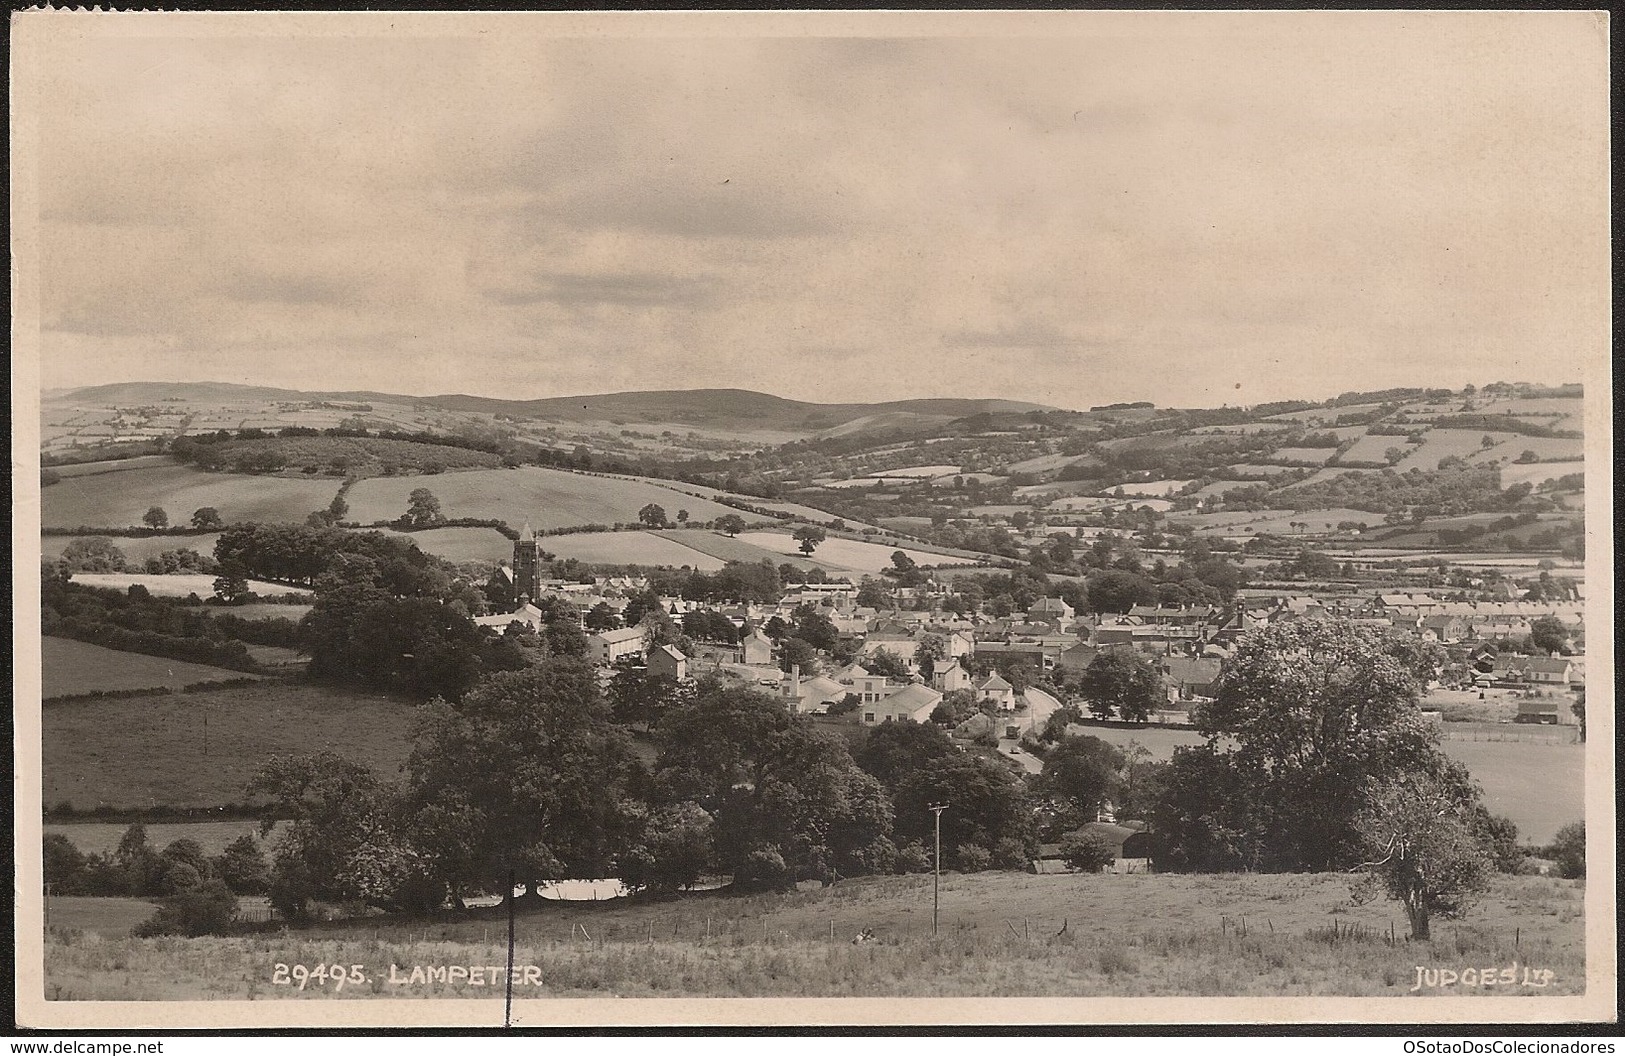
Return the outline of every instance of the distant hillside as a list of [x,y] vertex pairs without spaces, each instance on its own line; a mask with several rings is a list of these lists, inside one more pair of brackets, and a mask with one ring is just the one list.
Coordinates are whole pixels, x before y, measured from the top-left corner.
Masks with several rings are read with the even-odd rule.
[[344,401],[425,406],[447,411],[575,421],[624,420],[630,422],[683,423],[714,428],[768,429],[810,433],[833,429],[858,419],[873,418],[892,423],[923,419],[949,420],[985,413],[1019,413],[1050,409],[1038,404],[992,399],[921,399],[869,404],[817,404],[740,389],[704,389],[614,393],[525,400],[507,400],[461,394],[422,397],[364,391],[302,391],[221,383],[177,383],[141,382],[104,385],[52,393],[53,401],[98,405],[134,406],[173,402],[218,404],[252,401]]

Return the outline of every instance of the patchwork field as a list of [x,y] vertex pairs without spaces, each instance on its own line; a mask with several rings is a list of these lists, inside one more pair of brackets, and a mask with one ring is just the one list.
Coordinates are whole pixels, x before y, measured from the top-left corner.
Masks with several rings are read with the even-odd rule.
[[[1461,922],[1437,923],[1431,943],[1407,943],[1400,907],[1384,898],[1350,908],[1348,877],[1329,875],[1124,875],[985,872],[940,878],[940,935],[932,937],[933,880],[928,876],[856,877],[819,890],[746,896],[723,890],[661,900],[553,901],[519,911],[514,963],[539,968],[537,982],[516,992],[515,1023],[546,1023],[550,1008],[525,999],[540,997],[1136,996],[1195,995],[1411,995],[1418,965],[1536,964],[1552,972],[1544,988],[1480,987],[1422,991],[1418,996],[1573,994],[1584,991],[1584,882],[1501,875]],[[85,939],[67,930],[52,933],[46,946],[46,988],[55,1000],[300,999],[433,997],[483,999],[499,1007],[501,990],[462,982],[389,984],[390,964],[503,964],[503,907],[419,919],[336,922],[267,935],[200,939]],[[265,965],[274,962],[361,964],[368,981],[356,986],[271,986]],[[851,937],[866,928],[878,941],[855,945]],[[981,1018],[974,1005],[964,1007],[966,1022]],[[1066,1015],[1088,1017],[1081,1004]]]
[[[184,574],[170,575],[135,573],[81,573],[73,574],[72,581],[83,586],[125,591],[132,585],[141,585],[155,596],[186,597],[195,593],[202,599],[213,595],[216,576],[205,574]],[[283,596],[310,592],[303,588],[254,580],[247,580],[250,591],[263,596]]]
[[1512,444],[1514,457],[1522,448],[1516,445],[1521,438],[1517,434],[1480,430],[1445,429],[1429,429],[1424,435],[1424,441],[1420,446],[1404,445],[1411,452],[1402,463],[1403,468],[1436,469],[1441,460],[1448,457],[1470,458],[1476,454],[1487,451],[1483,444],[1483,437],[1490,436],[1497,446]]
[[663,532],[648,532],[580,533],[545,537],[542,541],[543,549],[562,558],[574,558],[587,563],[602,564],[685,567],[708,572],[723,568],[723,561],[683,544]]
[[[862,572],[875,573],[892,566],[891,555],[900,549],[919,565],[926,566],[948,563],[962,563],[965,559],[893,546],[831,537],[819,545],[812,556],[821,563]],[[741,533],[739,540],[761,547],[775,555],[790,556],[802,556],[797,542],[788,534],[758,531]]]
[[1538,487],[1542,482],[1585,471],[1585,463],[1581,461],[1527,464],[1504,465],[1501,470],[1502,487],[1507,487],[1519,483],[1529,483]]
[[692,520],[707,521],[738,511],[704,498],[686,495],[640,480],[596,477],[537,467],[524,467],[508,470],[477,470],[427,476],[371,478],[357,482],[347,494],[351,520],[364,524],[398,518],[407,510],[409,492],[426,486],[438,499],[447,518],[469,517],[502,519],[517,528],[526,523],[538,529],[594,524],[637,523],[639,509],[650,503],[659,504],[673,520],[680,509],[688,510]]
[[157,688],[179,689],[190,683],[255,677],[240,671],[109,649],[89,643],[62,638],[42,637],[40,641],[43,698],[99,692]]
[[398,536],[413,542],[421,551],[456,562],[482,560],[509,560],[513,553],[513,543],[496,529],[469,527],[449,527],[412,532],[398,532],[386,529],[387,534]]
[[[218,854],[229,844],[245,834],[258,835],[259,821],[251,819],[165,823],[159,822],[144,825],[149,845],[160,851],[175,839],[187,838],[196,841],[208,855]],[[69,823],[48,823],[43,826],[43,833],[66,836],[82,854],[107,854],[115,850],[129,826],[122,822],[73,822]]]
[[[178,465],[141,467],[89,476],[67,478],[42,490],[41,524],[46,527],[108,527],[139,526],[146,511],[154,505],[165,509],[172,524],[186,524],[196,509],[208,506],[218,508],[223,521],[303,522],[310,512],[327,507],[340,485],[333,479],[305,479],[213,473]],[[392,516],[405,510],[404,492],[402,506]]]
[[[164,552],[190,548],[201,554],[212,557],[220,533],[205,533],[200,535],[186,536],[116,537],[110,539],[132,565],[138,566]],[[41,560],[57,561],[70,543],[90,536],[50,536],[41,536]]]
[[1344,508],[1303,512],[1285,511],[1240,511],[1209,513],[1178,512],[1171,515],[1170,520],[1191,525],[1199,535],[1222,535],[1243,534],[1251,528],[1251,534],[1270,533],[1290,536],[1299,532],[1293,524],[1308,524],[1308,533],[1335,532],[1337,524],[1346,521],[1363,522],[1375,527],[1382,524],[1382,515]]
[[1544,461],[1572,461],[1583,460],[1584,442],[1580,439],[1536,437],[1509,434],[1506,440],[1489,449],[1476,452],[1468,456],[1469,462],[1514,461],[1526,451],[1533,451],[1538,458]]
[[[68,702],[43,709],[44,802],[50,806],[66,801],[82,811],[97,807],[208,806],[246,800],[244,785],[269,755],[336,750],[392,776],[407,756],[416,707],[385,697],[300,684],[268,681],[253,686],[173,696]],[[205,753],[203,718],[208,717]]]

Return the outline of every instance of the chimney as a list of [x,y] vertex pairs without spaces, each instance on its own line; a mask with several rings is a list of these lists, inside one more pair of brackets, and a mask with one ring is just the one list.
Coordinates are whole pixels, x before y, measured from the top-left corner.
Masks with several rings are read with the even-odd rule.
[[788,682],[785,685],[785,694],[787,697],[794,698],[799,696],[800,672],[799,664],[792,663],[790,670]]

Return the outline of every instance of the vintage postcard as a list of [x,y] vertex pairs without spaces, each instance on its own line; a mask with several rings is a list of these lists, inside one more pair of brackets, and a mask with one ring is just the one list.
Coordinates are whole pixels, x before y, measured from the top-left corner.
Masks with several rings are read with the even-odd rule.
[[1602,12],[118,13],[55,10],[12,15],[11,150],[17,1019],[38,1028],[777,1024],[1572,1023],[1612,1019],[1616,991],[1608,18]]

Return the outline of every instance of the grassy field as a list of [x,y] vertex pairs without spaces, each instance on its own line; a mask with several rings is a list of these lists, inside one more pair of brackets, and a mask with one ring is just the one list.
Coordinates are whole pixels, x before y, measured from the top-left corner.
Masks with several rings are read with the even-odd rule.
[[[213,595],[216,576],[207,574],[185,574],[169,575],[134,573],[82,573],[74,573],[73,582],[84,586],[124,590],[133,585],[141,585],[155,596],[184,597],[195,593],[202,599]],[[248,584],[253,592],[266,596],[310,593],[304,588],[249,579]]]
[[[859,572],[875,573],[892,566],[891,555],[900,549],[922,567],[946,563],[962,564],[965,559],[895,546],[831,537],[819,545],[812,557],[820,563]],[[770,532],[744,532],[737,539],[771,552],[775,557],[800,556],[799,544],[788,533]]]
[[634,564],[648,566],[690,567],[700,571],[714,571],[723,567],[723,561],[670,537],[670,532],[646,532],[586,533],[545,537],[542,541],[543,549],[564,558],[575,558],[588,563],[617,564]]
[[756,563],[764,559],[771,560],[776,564],[791,563],[801,568],[828,567],[815,560],[809,560],[802,554],[786,555],[776,550],[770,550],[737,537],[732,537],[707,529],[683,529],[662,533],[665,537],[680,543],[685,547],[724,562],[733,561]]
[[[1584,745],[1483,739],[1475,740],[1465,736],[1446,736],[1439,745],[1447,755],[1466,765],[1474,778],[1483,786],[1486,805],[1495,813],[1509,817],[1517,824],[1522,840],[1541,844],[1550,840],[1561,826],[1584,817]],[[1150,751],[1154,760],[1167,760],[1176,747],[1198,745],[1205,740],[1195,729],[1157,728],[1137,729],[1076,725],[1072,729],[1125,749],[1133,741]]]
[[143,899],[115,897],[56,896],[49,899],[46,908],[47,927],[70,929],[110,937],[125,937],[136,926],[148,919],[158,907],[156,902]]
[[[516,997],[563,997],[1366,995],[1406,996],[1417,980],[1416,966],[1532,965],[1554,973],[1546,989],[1457,988],[1449,994],[1573,994],[1585,988],[1581,883],[1534,877],[1498,877],[1487,897],[1459,923],[1438,922],[1431,943],[1408,943],[1398,907],[1387,900],[1351,907],[1346,877],[1298,875],[1113,875],[983,873],[942,878],[940,936],[931,937],[932,881],[924,876],[856,879],[815,891],[751,896],[715,892],[662,901],[554,902],[521,911],[514,963],[541,969]],[[501,988],[449,983],[390,984],[390,966],[504,964],[502,908],[426,920],[319,925],[273,935],[198,939],[85,939],[71,930],[53,929],[46,947],[46,994],[51,999],[318,998],[431,997],[501,999]],[[356,985],[277,986],[270,981],[275,962],[361,964],[367,981]],[[872,928],[878,941],[856,946],[851,936]]]
[[679,509],[686,509],[695,521],[708,521],[735,511],[705,498],[689,496],[644,481],[589,476],[536,467],[525,467],[509,470],[479,470],[442,474],[429,477],[381,477],[358,481],[347,494],[351,520],[365,524],[399,517],[406,511],[410,491],[425,486],[437,496],[446,517],[500,518],[516,528],[527,522],[537,529],[593,524],[637,523],[639,509],[650,503],[659,504],[673,520]]
[[421,551],[456,562],[483,560],[509,560],[513,553],[513,542],[493,528],[461,527],[447,527],[414,532],[387,532],[413,542]]
[[[244,785],[269,754],[337,751],[392,776],[408,754],[415,707],[380,696],[299,684],[268,681],[254,686],[184,695],[62,703],[43,710],[44,803],[52,806],[67,800],[80,810],[97,807],[208,806],[245,800]],[[203,715],[208,717],[205,754]]]
[[191,683],[256,677],[240,671],[109,649],[89,643],[61,638],[41,637],[42,695],[47,698],[96,692],[158,688],[178,689]]
[[[116,537],[111,540],[131,564],[138,566],[163,552],[184,549],[191,549],[203,555],[212,556],[220,533],[207,533],[193,536],[157,536],[137,538]],[[41,536],[41,555],[44,560],[58,560],[69,544],[88,536]]]
[[1527,483],[1537,486],[1544,481],[1578,473],[1584,473],[1586,464],[1582,461],[1506,465],[1501,468],[1501,481],[1504,488],[1514,484]]
[[224,521],[303,522],[310,512],[327,507],[336,493],[340,482],[330,479],[309,479],[212,473],[184,466],[148,466],[92,476],[68,478],[42,491],[41,524],[47,527],[108,526],[138,526],[149,507],[158,506],[166,511],[172,524],[186,524],[195,510],[209,505],[218,509]]
[[[219,854],[229,844],[243,835],[258,833],[259,821],[247,819],[144,824],[149,845],[160,851],[172,841],[182,838],[193,839],[209,855]],[[113,852],[129,827],[128,823],[75,822],[45,824],[42,829],[45,834],[58,834],[67,837],[81,853],[107,854]]]

